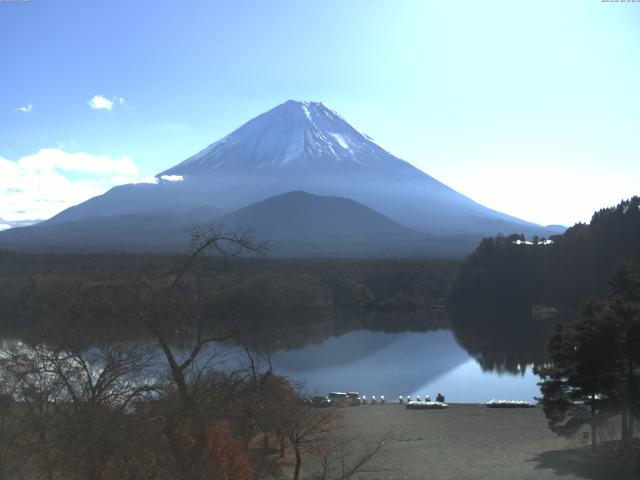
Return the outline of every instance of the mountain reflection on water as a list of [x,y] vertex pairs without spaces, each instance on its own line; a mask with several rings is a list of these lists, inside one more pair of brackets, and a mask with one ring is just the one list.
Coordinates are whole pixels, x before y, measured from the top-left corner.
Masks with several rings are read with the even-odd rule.
[[[458,317],[450,319],[445,312],[424,312],[420,315],[388,315],[357,312],[351,312],[329,320],[312,322],[314,328],[297,329],[290,326],[282,330],[282,335],[276,335],[278,345],[271,361],[276,372],[304,384],[306,392],[325,394],[330,391],[356,391],[368,395],[385,395],[385,399],[396,401],[398,395],[418,395],[444,393],[450,402],[484,402],[492,398],[531,399],[540,395],[537,385],[538,377],[532,374],[531,365],[544,362],[544,344],[550,325],[532,321],[528,318],[472,317]],[[281,319],[277,323],[284,326],[288,323]]]
[[[530,400],[540,395],[537,385],[538,377],[532,374],[531,365],[544,362],[544,344],[551,327],[551,323],[537,322],[527,317],[491,315],[451,315],[441,311],[424,311],[390,314],[368,311],[351,311],[338,314],[270,316],[228,319],[227,327],[242,326],[242,334],[232,342],[214,348],[224,351],[232,365],[246,360],[245,348],[269,352],[274,371],[303,385],[308,394],[325,394],[331,391],[357,391],[368,396],[384,394],[388,401],[397,401],[398,395],[419,395],[443,393],[449,402],[483,402],[495,398]],[[91,341],[86,347],[114,342],[144,342],[149,340],[141,330],[130,329],[117,332],[113,338]],[[183,338],[178,335],[171,341],[178,350],[189,351],[189,333]],[[51,339],[21,338],[29,343],[51,343]],[[158,350],[156,365],[164,370],[164,359]],[[20,339],[21,335],[5,335],[6,338]]]
[[398,395],[418,395],[444,393],[450,402],[481,402],[496,398],[530,399],[540,394],[536,384],[538,378],[528,371],[521,375],[495,373],[483,371],[478,364],[456,341],[452,332],[448,330],[392,333],[366,331],[352,332],[342,336],[329,338],[321,344],[276,354],[273,360],[274,369],[281,374],[302,382],[309,393],[326,393],[330,391],[355,391],[369,395],[385,395],[386,399],[395,401]]

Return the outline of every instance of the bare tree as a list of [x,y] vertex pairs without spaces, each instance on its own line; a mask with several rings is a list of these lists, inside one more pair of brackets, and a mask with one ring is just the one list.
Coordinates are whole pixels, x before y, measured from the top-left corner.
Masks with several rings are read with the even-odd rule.
[[299,480],[305,447],[309,450],[314,446],[319,447],[320,443],[325,440],[324,435],[331,431],[334,423],[338,416],[339,410],[335,408],[319,408],[309,404],[299,401],[293,406],[289,406],[289,419],[285,428],[287,436],[293,448],[295,459],[293,475],[293,480]]
[[390,441],[398,436],[391,431],[375,438],[365,438],[360,435],[346,435],[347,427],[343,420],[346,407],[318,407],[305,402],[298,401],[296,407],[288,406],[289,418],[286,428],[289,440],[293,448],[295,459],[292,480],[300,480],[302,465],[305,458],[309,465],[306,477],[315,480],[347,480],[362,472],[367,465],[373,460]]
[[15,464],[12,460],[16,444],[16,440],[18,436],[19,428],[14,415],[15,403],[13,398],[7,387],[11,387],[0,374],[0,478],[11,478],[16,469]]
[[[192,229],[192,250],[182,264],[169,278],[159,279],[145,278],[133,284],[121,285],[119,290],[134,299],[141,322],[153,336],[167,363],[170,382],[169,389],[175,388],[175,397],[178,403],[178,410],[165,416],[164,434],[169,443],[175,463],[181,477],[199,480],[205,478],[209,462],[207,450],[207,432],[210,409],[216,382],[222,382],[226,388],[218,388],[229,394],[234,391],[233,386],[241,384],[243,380],[240,374],[222,375],[214,373],[215,358],[212,352],[207,350],[210,346],[229,340],[239,332],[227,331],[217,335],[205,334],[205,323],[201,309],[201,293],[195,280],[190,274],[199,259],[210,254],[227,258],[243,253],[259,254],[264,251],[265,245],[256,243],[245,230],[230,233],[213,224],[208,226],[197,226]],[[178,326],[187,347],[180,351],[173,346],[166,325]],[[184,434],[189,436],[190,452],[184,452]]]
[[391,431],[375,439],[364,439],[360,436],[347,436],[329,437],[328,442],[328,448],[316,459],[317,469],[312,478],[316,480],[347,480],[362,472],[365,468],[395,436]]
[[0,368],[3,384],[9,392],[6,399],[10,418],[21,427],[15,431],[13,439],[18,455],[14,455],[13,466],[19,468],[27,478],[45,478],[49,480],[60,478],[104,478],[108,471],[118,471],[118,478],[137,479],[148,478],[127,468],[135,458],[131,448],[121,448],[130,443],[130,436],[140,436],[143,429],[132,414],[135,403],[146,399],[156,389],[144,376],[146,356],[135,346],[112,346],[94,350],[90,353],[40,346],[17,345],[4,351]]
[[158,386],[149,371],[150,354],[142,345],[129,344],[109,346],[84,352],[73,349],[52,349],[47,355],[47,362],[63,387],[57,405],[57,413],[60,418],[57,442],[70,475],[74,473],[80,478],[102,478],[105,472],[115,469],[131,478],[142,478],[141,469],[135,469],[140,452],[121,448],[123,444],[130,444],[129,436],[138,436],[145,430],[132,414],[135,403],[151,400],[158,390]]
[[37,474],[36,478],[54,479],[54,466],[58,451],[56,447],[56,402],[63,387],[47,362],[46,347],[27,348],[19,344],[15,344],[4,350],[1,363],[2,371],[2,380],[10,395],[12,407],[10,413],[20,423],[22,431],[15,441],[21,457],[29,460],[21,468],[26,475]]

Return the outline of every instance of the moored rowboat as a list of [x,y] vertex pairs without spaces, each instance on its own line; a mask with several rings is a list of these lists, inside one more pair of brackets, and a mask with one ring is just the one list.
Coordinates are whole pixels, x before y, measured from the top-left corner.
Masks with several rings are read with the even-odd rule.
[[406,403],[406,409],[444,409],[448,408],[448,404],[441,402],[409,401],[411,402]]
[[535,405],[527,401],[509,400],[497,400],[493,399],[488,402],[485,405],[490,408],[535,408]]

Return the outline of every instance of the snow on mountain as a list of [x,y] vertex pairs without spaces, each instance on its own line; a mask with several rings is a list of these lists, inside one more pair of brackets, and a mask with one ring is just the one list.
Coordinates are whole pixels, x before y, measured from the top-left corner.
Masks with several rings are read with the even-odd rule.
[[272,172],[297,170],[299,174],[338,171],[358,171],[365,172],[414,170],[411,165],[395,157],[377,145],[369,138],[354,128],[339,115],[319,102],[301,102],[290,100],[253,119],[220,140],[160,175],[179,175],[190,177],[213,174],[250,172]]

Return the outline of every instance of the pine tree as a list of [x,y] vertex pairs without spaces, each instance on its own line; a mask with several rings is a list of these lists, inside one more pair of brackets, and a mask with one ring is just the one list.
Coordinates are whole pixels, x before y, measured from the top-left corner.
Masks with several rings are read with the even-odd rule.
[[611,278],[609,294],[605,300],[590,302],[584,310],[582,318],[574,324],[558,326],[548,345],[550,365],[536,370],[541,378],[542,405],[552,431],[558,434],[568,436],[573,434],[586,424],[590,425],[592,445],[597,443],[597,424],[611,416],[620,414],[622,442],[628,445],[633,438],[633,422],[640,417],[640,248],[627,258]]
[[540,386],[542,394],[541,403],[551,429],[554,433],[564,436],[572,436],[587,424],[590,428],[592,446],[597,444],[597,426],[615,412],[617,393],[616,359],[618,335],[607,306],[602,303],[592,303],[585,310],[583,319],[575,325],[559,325],[548,344],[551,366],[536,369],[541,378]]
[[639,417],[640,411],[640,248],[634,254],[630,255],[614,275],[612,279],[608,303],[614,316],[614,320],[619,330],[619,343],[618,347],[620,355],[618,370],[619,380],[619,407],[622,422],[621,429],[623,443],[629,443],[632,438],[634,419]]

